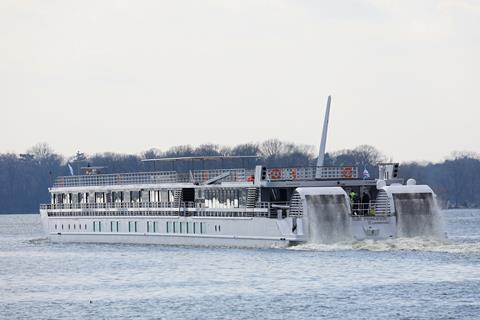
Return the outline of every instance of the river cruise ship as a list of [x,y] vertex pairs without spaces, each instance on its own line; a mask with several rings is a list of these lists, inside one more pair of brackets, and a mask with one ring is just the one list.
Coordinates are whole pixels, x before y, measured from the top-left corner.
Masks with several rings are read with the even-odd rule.
[[[154,172],[111,174],[102,174],[98,168],[89,167],[83,175],[58,177],[50,189],[51,202],[40,206],[41,219],[46,233],[52,241],[67,242],[137,243],[148,244],[255,247],[288,246],[310,241],[325,243],[371,239],[386,239],[396,237],[434,236],[442,233],[433,191],[427,185],[417,185],[412,178],[405,182],[398,178],[398,163],[379,164],[379,178],[371,179],[359,174],[359,168],[352,166],[333,167],[323,166],[323,161],[329,110],[328,103],[318,164],[312,167],[268,168],[259,164],[250,168]],[[192,160],[208,160],[216,157],[161,159],[173,161]]]

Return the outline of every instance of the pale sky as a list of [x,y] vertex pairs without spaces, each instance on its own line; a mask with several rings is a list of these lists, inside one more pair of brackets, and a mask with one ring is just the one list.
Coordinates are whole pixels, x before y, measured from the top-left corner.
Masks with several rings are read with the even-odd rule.
[[164,150],[175,145],[212,143],[224,145],[261,141],[270,138],[318,146],[326,97],[333,96],[327,152],[367,144],[373,145],[395,160],[441,160],[453,150],[480,151],[480,0],[401,1],[359,0],[332,1],[196,0],[148,1],[92,0],[0,0],[0,152],[22,152],[38,142],[48,142],[56,152],[69,156],[79,150],[90,154],[100,152],[138,153],[154,147]]

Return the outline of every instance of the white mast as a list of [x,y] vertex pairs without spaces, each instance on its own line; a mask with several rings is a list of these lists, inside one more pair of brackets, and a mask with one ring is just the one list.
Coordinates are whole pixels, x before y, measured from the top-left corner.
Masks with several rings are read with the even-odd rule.
[[321,178],[321,169],[318,167],[322,167],[324,165],[326,146],[328,128],[329,118],[331,100],[331,96],[328,96],[325,114],[323,128],[320,147],[319,156],[318,155],[316,174],[316,178]]

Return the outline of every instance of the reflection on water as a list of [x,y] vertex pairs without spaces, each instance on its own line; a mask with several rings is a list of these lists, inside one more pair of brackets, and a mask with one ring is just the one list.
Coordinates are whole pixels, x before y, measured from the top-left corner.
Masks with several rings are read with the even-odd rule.
[[147,245],[70,244],[54,244],[44,240],[37,215],[0,216],[0,314],[2,319],[131,319],[316,319],[320,318],[331,319],[478,319],[480,309],[480,210],[449,211],[445,216],[448,239],[435,241],[415,238],[380,241],[366,241],[324,245],[304,245],[287,249],[241,249],[174,247]]

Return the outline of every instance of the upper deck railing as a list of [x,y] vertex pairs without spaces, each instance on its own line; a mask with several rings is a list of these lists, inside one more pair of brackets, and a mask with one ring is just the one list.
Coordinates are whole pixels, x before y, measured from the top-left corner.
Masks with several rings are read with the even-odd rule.
[[[238,169],[215,169],[213,170],[198,170],[182,173],[174,171],[127,173],[111,174],[99,174],[58,177],[55,181],[53,187],[57,188],[64,187],[98,186],[121,185],[144,184],[181,183],[202,183],[214,180],[215,178],[220,177],[222,182],[254,182],[254,170]],[[269,181],[292,181],[313,180],[317,179],[317,167],[295,167],[293,168],[273,168],[265,169],[262,179]],[[318,167],[318,179],[326,180],[335,179],[354,179],[358,178],[358,171],[357,167],[347,166],[342,167]]]
[[267,180],[272,181],[306,180],[312,180],[317,179],[317,168],[318,170],[318,179],[326,180],[335,179],[358,179],[358,168],[351,166],[343,166],[341,167],[308,167],[286,168],[271,168],[266,170],[266,176]]
[[80,176],[62,176],[57,178],[54,183],[53,187],[67,187],[90,186],[126,185],[137,184],[149,184],[172,183],[187,183],[196,182],[201,183],[218,176],[225,174],[226,176],[221,181],[236,182],[246,181],[248,176],[253,175],[253,171],[242,169],[216,169],[214,170],[201,170],[182,173],[173,171],[151,172],[128,173],[110,174],[78,175]]

